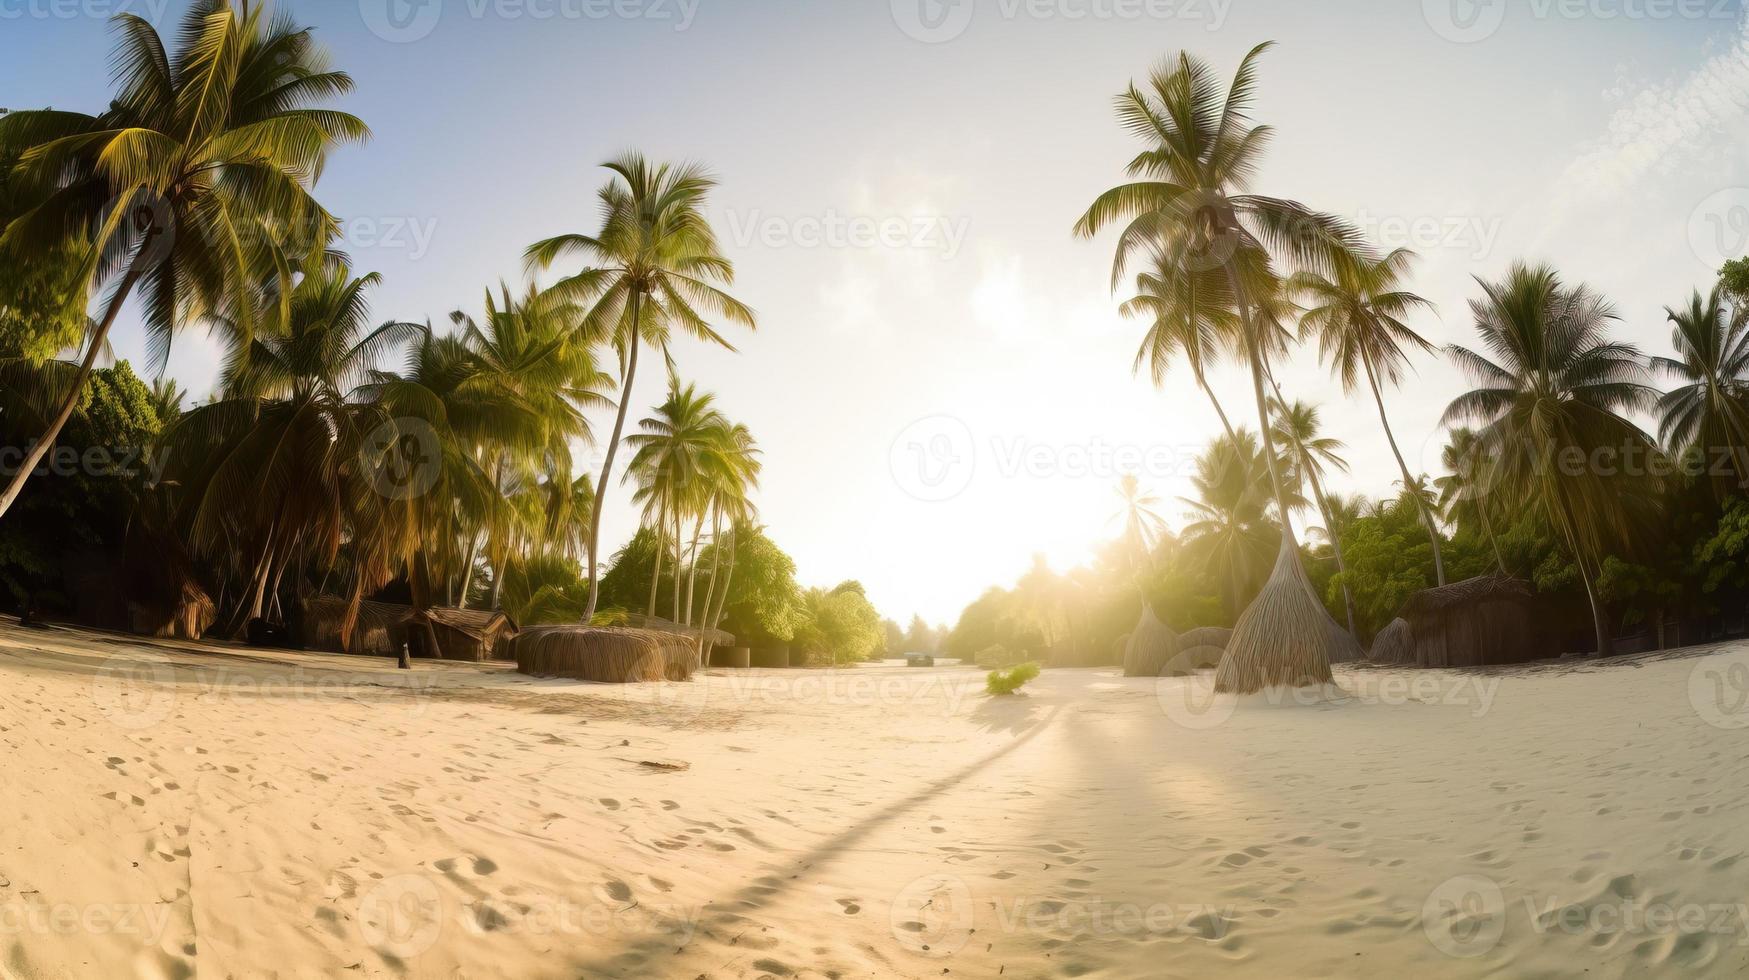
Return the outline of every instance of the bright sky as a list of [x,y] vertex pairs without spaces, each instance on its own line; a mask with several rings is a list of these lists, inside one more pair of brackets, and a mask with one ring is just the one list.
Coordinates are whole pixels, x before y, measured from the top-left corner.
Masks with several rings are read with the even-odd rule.
[[[600,162],[624,149],[707,162],[722,178],[712,213],[760,327],[732,354],[679,344],[679,367],[751,428],[766,451],[762,517],[812,586],[858,577],[887,616],[949,622],[988,585],[1012,583],[1038,552],[1066,570],[1115,530],[1117,476],[1134,469],[1179,520],[1189,460],[1218,425],[1185,375],[1159,390],[1129,370],[1142,325],[1122,320],[1107,286],[1112,240],[1075,241],[1070,226],[1137,149],[1114,121],[1110,98],[1168,52],[1187,47],[1229,74],[1244,50],[1267,38],[1281,43],[1264,61],[1257,117],[1279,131],[1257,188],[1357,219],[1383,246],[1409,245],[1423,254],[1416,285],[1441,311],[1417,324],[1435,344],[1467,340],[1471,275],[1496,276],[1516,257],[1547,258],[1617,301],[1625,337],[1659,352],[1669,345],[1661,307],[1679,302],[1726,257],[1749,251],[1749,158],[1744,157],[1749,50],[1738,0],[1356,0],[899,0],[851,3],[725,0],[303,0],[292,5],[359,83],[346,105],[374,127],[373,142],[335,157],[318,196],[347,223],[356,268],[386,275],[374,305],[379,318],[445,321],[451,309],[477,310],[486,285],[520,277],[522,249],[551,233],[593,230]],[[124,0],[0,0],[0,104],[97,110],[107,103],[107,16]],[[1281,376],[1291,396],[1321,402],[1356,471],[1336,488],[1388,493],[1396,475],[1370,402],[1347,402],[1305,349]],[[1389,404],[1411,466],[1437,467],[1437,419],[1461,381],[1431,357]],[[194,331],[178,339],[169,370],[199,396],[212,390],[216,350]],[[1246,376],[1225,368],[1214,379],[1230,414],[1254,419]],[[605,548],[617,548],[635,525],[619,489],[607,512]],[[126,315],[114,339],[119,355],[144,360],[138,322]],[[136,0],[130,8],[172,27],[183,6],[172,0]],[[641,377],[633,401],[639,415],[661,398],[660,370]]]

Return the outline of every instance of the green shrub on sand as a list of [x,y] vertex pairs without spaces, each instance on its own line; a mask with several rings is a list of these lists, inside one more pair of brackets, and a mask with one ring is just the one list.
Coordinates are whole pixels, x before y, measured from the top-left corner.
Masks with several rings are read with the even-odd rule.
[[1039,664],[1028,662],[1006,670],[999,669],[989,672],[986,684],[987,693],[993,696],[1007,696],[1015,694],[1027,683],[1039,676],[1040,670]]

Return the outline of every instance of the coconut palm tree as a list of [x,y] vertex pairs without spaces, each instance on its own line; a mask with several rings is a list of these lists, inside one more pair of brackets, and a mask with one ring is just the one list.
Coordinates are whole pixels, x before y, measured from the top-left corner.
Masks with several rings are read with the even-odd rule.
[[[1354,394],[1364,384],[1373,401],[1405,487],[1414,482],[1392,430],[1383,398],[1383,386],[1399,387],[1408,369],[1406,348],[1430,352],[1436,349],[1403,321],[1415,311],[1433,307],[1426,299],[1400,288],[1414,253],[1400,248],[1374,261],[1363,258],[1337,264],[1332,275],[1304,271],[1289,280],[1289,290],[1306,298],[1308,305],[1301,318],[1301,331],[1320,340],[1320,352],[1342,384],[1345,393]],[[1440,530],[1432,506],[1422,505],[1418,510],[1433,549],[1436,581],[1442,586],[1446,584]]]
[[[232,557],[248,562],[248,586],[238,625],[263,616],[265,603],[295,553],[309,553],[331,565],[345,540],[394,524],[383,504],[394,492],[373,479],[388,472],[372,467],[398,446],[393,420],[379,408],[349,397],[386,354],[423,334],[423,325],[393,321],[371,328],[367,293],[381,281],[376,274],[353,279],[343,267],[329,262],[303,276],[289,297],[268,305],[286,310],[285,320],[254,334],[229,354],[220,397],[184,413],[166,434],[170,470],[187,489],[192,508],[190,543],[195,552],[219,562]],[[241,336],[234,324],[224,323],[228,336]]]
[[251,294],[265,271],[283,281],[278,294],[288,298],[293,256],[319,251],[330,242],[337,223],[309,194],[331,150],[366,138],[369,130],[355,117],[319,106],[352,88],[350,77],[333,70],[308,30],[258,8],[237,10],[226,0],[198,0],[186,15],[174,54],[147,20],[127,13],[114,18],[119,40],[112,60],[117,91],[109,109],[96,116],[58,110],[22,111],[0,116],[0,159],[19,156],[8,184],[34,206],[7,224],[0,245],[16,254],[44,254],[63,246],[71,230],[88,242],[81,278],[95,285],[111,283],[105,310],[88,340],[84,357],[46,430],[0,495],[0,516],[8,510],[71,414],[122,305],[138,290],[151,351],[161,361],[178,326],[217,313],[248,335],[254,325],[257,298]]
[[640,155],[630,154],[603,165],[615,176],[600,192],[602,223],[595,235],[567,234],[544,240],[528,248],[526,258],[531,267],[546,268],[568,255],[580,255],[587,267],[553,286],[555,294],[588,307],[586,322],[610,341],[620,356],[619,404],[596,490],[588,547],[589,596],[585,618],[593,616],[599,595],[599,543],[600,517],[627,416],[641,345],[651,346],[669,360],[668,345],[674,329],[731,350],[735,347],[709,323],[713,317],[754,329],[754,311],[719,287],[733,284],[733,265],[723,256],[705,214],[705,201],[717,181],[697,165],[652,165]]
[[[1296,484],[1301,477],[1307,482],[1324,523],[1325,531],[1330,541],[1339,573],[1347,572],[1341,542],[1341,525],[1335,519],[1329,505],[1329,499],[1322,488],[1322,477],[1326,465],[1347,473],[1348,465],[1339,454],[1344,445],[1340,440],[1322,435],[1318,408],[1301,401],[1286,403],[1278,395],[1275,401],[1275,437],[1289,455]],[[1349,632],[1357,636],[1352,595],[1345,577],[1342,586]],[[1303,488],[1295,488],[1303,494]]]
[[1487,493],[1492,480],[1487,470],[1489,464],[1483,443],[1474,430],[1467,427],[1460,427],[1451,431],[1447,444],[1441,451],[1441,461],[1448,474],[1434,481],[1438,494],[1438,506],[1447,519],[1460,527],[1468,525],[1479,527],[1494,553],[1499,572],[1503,575],[1509,574],[1489,513],[1491,502]]
[[1139,373],[1146,364],[1156,388],[1163,385],[1172,363],[1182,357],[1197,385],[1208,398],[1229,438],[1236,434],[1226,412],[1206,378],[1206,368],[1236,338],[1237,326],[1228,285],[1222,269],[1182,261],[1182,256],[1166,249],[1155,247],[1152,266],[1136,276],[1136,295],[1119,307],[1123,315],[1145,317],[1150,322],[1134,361],[1134,369]]
[[1713,464],[1727,458],[1741,488],[1749,478],[1749,319],[1732,313],[1722,286],[1716,286],[1704,299],[1697,289],[1685,309],[1666,308],[1677,358],[1651,357],[1652,369],[1679,382],[1679,386],[1659,399],[1660,437],[1672,454],[1695,456],[1714,478],[1715,489],[1730,483]]
[[1124,222],[1113,265],[1113,288],[1121,281],[1128,258],[1139,249],[1164,249],[1192,268],[1220,270],[1241,330],[1239,345],[1251,370],[1254,401],[1281,524],[1277,576],[1239,622],[1216,681],[1218,690],[1249,692],[1268,685],[1329,682],[1331,657],[1349,653],[1352,644],[1311,591],[1289,523],[1290,495],[1277,466],[1264,386],[1275,333],[1255,318],[1259,302],[1274,290],[1276,259],[1302,269],[1325,270],[1363,247],[1354,231],[1337,219],[1288,200],[1250,193],[1248,187],[1271,135],[1270,127],[1251,124],[1248,115],[1256,87],[1256,60],[1271,45],[1263,43],[1248,53],[1224,90],[1210,66],[1184,52],[1170,58],[1151,75],[1145,88],[1132,84],[1116,101],[1120,120],[1146,147],[1129,164],[1131,181],[1102,193],[1075,226],[1076,235],[1089,238],[1113,223]]
[[1180,500],[1188,507],[1191,520],[1183,529],[1182,542],[1188,554],[1208,565],[1224,583],[1230,611],[1238,615],[1248,596],[1261,585],[1277,552],[1281,535],[1280,527],[1269,518],[1268,466],[1254,434],[1242,426],[1233,439],[1217,438],[1196,461],[1196,472],[1189,478],[1197,496]]
[[695,522],[694,548],[709,502],[717,450],[729,424],[715,406],[714,396],[671,376],[668,397],[653,415],[640,421],[640,431],[625,440],[634,452],[628,470],[639,485],[634,500],[643,505],[657,536],[657,553],[653,572],[647,614],[653,614],[666,530],[672,530],[675,555],[673,570],[673,622],[682,623],[680,578],[686,557],[682,548],[685,522]]
[[1132,575],[1139,576],[1150,560],[1155,544],[1166,530],[1166,522],[1158,512],[1159,498],[1143,487],[1133,474],[1126,474],[1120,478],[1117,493],[1121,501],[1121,508],[1118,515],[1124,525],[1123,538],[1133,558]]
[[[1479,441],[1489,462],[1490,493],[1504,492],[1542,507],[1576,563],[1592,610],[1599,656],[1611,652],[1609,628],[1596,584],[1605,552],[1631,538],[1634,501],[1652,477],[1638,473],[1658,451],[1655,442],[1624,415],[1653,408],[1658,398],[1639,352],[1631,345],[1609,340],[1606,330],[1619,318],[1607,300],[1584,285],[1567,286],[1551,267],[1515,264],[1500,282],[1478,281],[1485,295],[1470,302],[1481,345],[1480,351],[1453,345],[1447,352],[1478,387],[1455,398],[1445,413],[1445,424],[1477,423]],[[1604,452],[1617,462],[1602,466]]]
[[[752,501],[752,492],[757,489],[762,468],[761,452],[747,427],[736,422],[720,435],[716,449],[724,463],[714,469],[712,515],[713,520],[711,569],[701,620],[707,629],[714,630],[720,625],[728,590],[734,573],[735,542],[742,529],[752,527],[758,512]],[[726,552],[727,560],[722,562],[720,592],[718,588],[719,563]],[[723,544],[724,524],[727,530],[728,544]]]

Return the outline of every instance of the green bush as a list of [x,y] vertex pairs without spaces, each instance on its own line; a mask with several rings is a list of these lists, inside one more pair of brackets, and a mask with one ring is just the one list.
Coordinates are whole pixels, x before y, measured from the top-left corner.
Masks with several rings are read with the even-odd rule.
[[986,684],[987,693],[993,696],[1006,696],[1015,694],[1027,683],[1039,676],[1040,668],[1036,662],[1028,662],[1006,670],[994,670],[989,673]]

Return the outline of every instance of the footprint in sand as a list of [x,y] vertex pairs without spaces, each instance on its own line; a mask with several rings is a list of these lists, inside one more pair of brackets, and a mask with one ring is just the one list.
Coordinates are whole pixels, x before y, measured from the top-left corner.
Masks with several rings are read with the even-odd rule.
[[841,907],[844,915],[856,915],[861,911],[861,907],[859,903],[852,899],[838,899],[837,902]]

